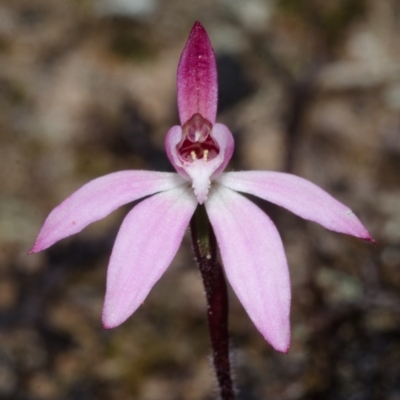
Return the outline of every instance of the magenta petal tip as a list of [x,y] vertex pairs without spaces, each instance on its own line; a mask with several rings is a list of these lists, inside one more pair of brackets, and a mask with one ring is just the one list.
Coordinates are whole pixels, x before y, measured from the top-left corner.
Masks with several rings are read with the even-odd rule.
[[35,248],[35,244],[34,244],[27,253],[27,255],[30,255],[36,253]]
[[121,324],[123,322],[119,323],[113,323],[110,321],[106,320],[105,316],[103,314],[102,322],[103,328],[107,330],[109,330],[115,328]]
[[104,329],[109,330],[113,328],[114,327],[109,326],[105,323],[103,322],[102,324]]
[[31,248],[27,253],[27,255],[35,254],[43,250],[48,247],[40,246],[38,242],[40,237],[40,233],[37,239],[36,239],[34,244]]
[[377,244],[374,238],[368,233],[368,236],[361,238],[363,240],[367,241],[371,243],[375,246],[377,245]]
[[290,346],[290,337],[289,340],[287,342],[280,344],[282,345],[276,346],[278,345],[273,346],[275,350],[280,352],[286,354],[289,352]]

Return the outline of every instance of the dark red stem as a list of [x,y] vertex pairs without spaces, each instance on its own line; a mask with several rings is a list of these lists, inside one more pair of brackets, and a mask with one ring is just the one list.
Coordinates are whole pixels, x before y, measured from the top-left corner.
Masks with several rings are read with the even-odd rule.
[[234,400],[235,398],[231,374],[229,351],[228,316],[228,306],[227,287],[222,267],[217,258],[217,248],[216,239],[210,223],[206,214],[204,206],[199,206],[196,211],[190,223],[192,242],[197,262],[199,266],[205,288],[208,308],[208,319],[211,341],[213,352],[213,361],[222,400]]

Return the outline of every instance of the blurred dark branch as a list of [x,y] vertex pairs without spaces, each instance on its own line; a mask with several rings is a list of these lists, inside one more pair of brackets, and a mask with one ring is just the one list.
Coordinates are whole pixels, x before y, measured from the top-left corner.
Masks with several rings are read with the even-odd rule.
[[322,65],[320,61],[316,61],[301,74],[300,77],[296,77],[271,51],[268,45],[268,40],[263,36],[253,36],[254,51],[259,54],[269,69],[282,83],[285,88],[287,99],[287,108],[283,118],[286,137],[286,153],[284,170],[287,172],[292,172],[294,168],[297,149],[304,117],[310,106],[316,87],[315,85],[316,77]]

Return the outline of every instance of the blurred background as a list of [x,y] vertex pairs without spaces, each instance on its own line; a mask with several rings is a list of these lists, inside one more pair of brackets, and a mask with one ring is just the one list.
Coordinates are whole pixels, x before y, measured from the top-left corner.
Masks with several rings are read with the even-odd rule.
[[172,265],[153,290],[143,306],[123,325],[111,331],[102,330],[101,317],[107,263],[118,228],[131,204],[41,254],[26,256],[47,214],[68,195],[92,178],[123,169],[172,170],[163,150],[163,139],[169,127],[178,122],[175,82],[177,63],[193,23],[198,20],[206,27],[218,57],[219,87],[219,121],[229,126],[236,139],[236,152],[228,169],[255,169],[291,172],[315,182],[354,210],[377,241],[377,246],[328,231],[265,202],[254,200],[276,222],[284,243],[290,266],[293,292],[291,350],[286,356],[275,352],[261,337],[232,293],[230,315],[233,360],[239,399],[400,400],[400,3],[396,0],[203,0],[195,3],[183,0],[1,0],[0,9],[0,399],[37,400],[121,399],[160,400],[213,400],[217,391],[211,365],[204,292],[187,237]]

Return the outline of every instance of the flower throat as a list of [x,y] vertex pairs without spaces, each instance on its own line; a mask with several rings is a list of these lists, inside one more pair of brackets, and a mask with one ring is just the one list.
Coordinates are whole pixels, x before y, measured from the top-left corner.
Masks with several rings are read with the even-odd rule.
[[182,140],[176,147],[180,157],[185,161],[191,163],[202,158],[204,161],[208,161],[216,157],[219,153],[219,147],[211,135],[212,129],[212,124],[199,113],[195,113],[183,126],[182,131],[183,129]]

